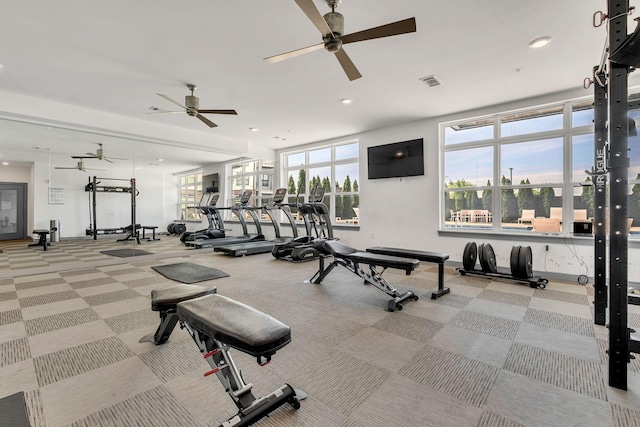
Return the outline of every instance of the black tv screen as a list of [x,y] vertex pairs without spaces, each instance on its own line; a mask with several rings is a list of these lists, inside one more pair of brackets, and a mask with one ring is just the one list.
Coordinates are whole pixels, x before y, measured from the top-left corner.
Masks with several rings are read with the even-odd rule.
[[424,175],[424,157],[423,138],[412,140],[372,147],[368,147],[368,179],[374,179],[414,176]]

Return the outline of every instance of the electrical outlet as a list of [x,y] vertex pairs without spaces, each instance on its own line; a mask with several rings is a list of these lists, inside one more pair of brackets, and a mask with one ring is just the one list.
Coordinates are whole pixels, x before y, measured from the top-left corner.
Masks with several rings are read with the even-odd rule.
[[545,245],[545,251],[547,251],[548,253],[549,249],[549,245]]

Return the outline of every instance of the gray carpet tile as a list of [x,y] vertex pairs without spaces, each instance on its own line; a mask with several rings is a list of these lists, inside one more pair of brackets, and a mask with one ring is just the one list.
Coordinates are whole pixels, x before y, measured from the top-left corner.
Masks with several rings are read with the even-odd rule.
[[398,373],[421,384],[477,407],[481,407],[485,403],[498,376],[500,369],[496,367],[452,353],[427,345],[424,351],[415,355]]
[[31,358],[28,340],[27,338],[20,338],[11,341],[0,343],[0,367],[9,365],[27,360]]
[[640,332],[640,314],[634,313],[628,313],[628,326]]
[[[30,281],[18,283],[15,284],[17,290],[31,289],[41,287],[55,285],[60,284],[64,284],[67,282],[63,278],[59,277],[50,279]],[[33,276],[37,278],[39,276]]]
[[144,272],[145,270],[140,268],[134,267],[129,267],[125,268],[121,268],[116,270],[110,270],[104,271],[104,273],[109,275],[110,276],[118,276],[134,274]]
[[120,334],[146,327],[157,328],[160,322],[158,313],[154,312],[150,310],[145,310],[128,313],[121,315],[107,318],[103,320],[116,334]]
[[193,340],[181,340],[179,341],[171,341],[158,347],[151,351],[142,354],[138,357],[163,381],[166,382],[181,376],[195,370],[199,370],[203,373],[211,369],[210,365],[202,356],[198,347]]
[[443,323],[398,312],[395,312],[372,325],[376,328],[383,330],[387,332],[396,334],[406,338],[425,343],[429,341],[434,336],[444,327]]
[[473,299],[473,298],[453,293],[450,293],[443,297],[431,301],[431,302],[457,308],[465,308]]
[[155,265],[159,264],[158,263],[157,261],[140,261],[138,262],[131,262],[131,265],[135,267],[149,267]]
[[611,404],[612,409],[613,413],[614,427],[640,427],[640,410],[635,410],[618,405],[614,404]]
[[14,284],[14,282],[13,278],[3,278],[1,279],[0,280],[0,285],[10,285]]
[[100,320],[100,318],[96,312],[91,308],[84,308],[86,309],[76,310],[38,318],[25,320],[24,323],[26,332],[28,336],[32,336],[58,330],[82,324]]
[[101,271],[96,268],[88,268],[86,269],[80,269],[76,270],[64,271],[59,272],[60,276],[64,278],[65,277],[71,277],[85,275],[99,273]]
[[478,423],[476,427],[528,427],[524,425],[512,420],[510,420],[501,416],[488,411],[484,411],[482,417]]
[[447,280],[447,284],[450,286],[455,285],[460,285],[477,288],[481,288],[483,289],[487,287],[492,281],[482,277],[464,275],[466,276],[458,275],[459,276],[454,276]]
[[586,291],[588,296],[593,297],[595,294],[595,289],[593,285],[589,285],[585,286]]
[[461,310],[448,324],[456,326],[504,339],[511,340],[516,336],[520,323],[514,320],[512,320],[466,310]]
[[23,320],[22,316],[22,312],[20,309],[4,311],[0,312],[0,326],[19,322]]
[[137,298],[141,296],[140,294],[130,289],[125,289],[127,290],[123,290],[106,293],[84,297],[84,300],[91,306],[96,306],[116,302],[122,301],[133,298]]
[[92,287],[117,283],[117,280],[110,277],[101,277],[99,278],[95,278],[88,280],[84,280],[69,282],[69,286],[75,289],[79,289],[88,288]]
[[608,353],[607,353],[609,348],[608,341],[603,339],[597,339],[598,351],[599,351],[600,359],[602,364],[608,364]]
[[39,389],[32,390],[24,391],[24,397],[27,409],[27,413],[29,420],[30,425],[34,427],[46,427],[47,424],[43,409],[43,406]]
[[72,423],[67,427],[187,427],[204,427],[194,419],[184,407],[164,387],[159,386],[97,412],[87,417]]
[[335,350],[293,377],[291,382],[319,401],[347,416],[353,411],[392,374],[388,371],[370,363]]
[[520,306],[524,307],[528,307],[531,297],[523,295],[485,289],[476,298],[483,299],[498,302]]
[[33,296],[32,297],[20,298],[19,301],[22,308],[35,306],[47,304],[79,298],[81,296],[74,290],[68,290],[70,291],[57,292],[48,294]]
[[39,356],[33,359],[34,366],[38,382],[41,387],[52,383],[115,363],[136,355],[127,348],[125,344],[116,337],[110,337],[105,339],[100,340],[63,350]]
[[512,372],[553,385],[603,400],[607,400],[606,388],[603,379],[600,365],[596,363],[518,342],[514,342],[508,354],[503,368]]
[[126,280],[120,279],[121,283],[131,288],[139,287],[158,284],[163,283],[176,283],[176,282],[171,281],[162,276],[158,275],[153,277],[148,277],[130,280]]
[[594,327],[594,323],[592,319],[588,319],[540,310],[528,308],[526,312],[523,321],[535,325],[591,337],[595,337]]
[[589,298],[585,295],[578,294],[547,289],[536,289],[534,292],[534,297],[553,300],[570,303],[584,305],[589,305]]
[[10,292],[4,292],[0,293],[0,302],[2,301],[6,301],[10,300],[17,299],[17,292],[13,291],[8,291]]

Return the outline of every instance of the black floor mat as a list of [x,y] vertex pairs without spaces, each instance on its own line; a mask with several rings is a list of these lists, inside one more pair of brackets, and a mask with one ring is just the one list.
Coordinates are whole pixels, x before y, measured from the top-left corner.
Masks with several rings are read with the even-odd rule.
[[30,425],[28,418],[26,404],[23,392],[20,392],[0,399],[0,425],[4,426],[19,427],[29,427]]
[[111,250],[105,251],[101,251],[102,254],[119,257],[132,257],[146,255],[150,255],[154,253],[137,249],[127,248],[124,249]]
[[217,269],[187,262],[179,263],[166,265],[154,266],[151,268],[159,273],[169,279],[183,283],[190,284],[208,280],[221,278],[230,276],[229,274]]

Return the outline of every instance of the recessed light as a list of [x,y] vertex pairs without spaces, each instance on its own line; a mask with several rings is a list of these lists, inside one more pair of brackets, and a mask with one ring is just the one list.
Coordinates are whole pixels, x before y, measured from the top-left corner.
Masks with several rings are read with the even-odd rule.
[[540,48],[547,45],[551,40],[551,37],[545,36],[544,37],[540,37],[533,40],[529,43],[529,47],[534,48]]
[[2,162],[2,165],[6,166],[10,164],[7,162]]
[[0,69],[2,69],[4,67],[3,64],[0,64]]
[[162,162],[165,160],[162,158],[157,158],[157,161]]
[[135,168],[136,170],[140,170],[142,168],[140,166],[136,166]]
[[252,127],[248,129],[250,129],[250,131],[255,132],[259,131],[259,128]]
[[343,104],[350,104],[354,101],[353,100],[348,98],[345,98],[341,99],[341,101]]

